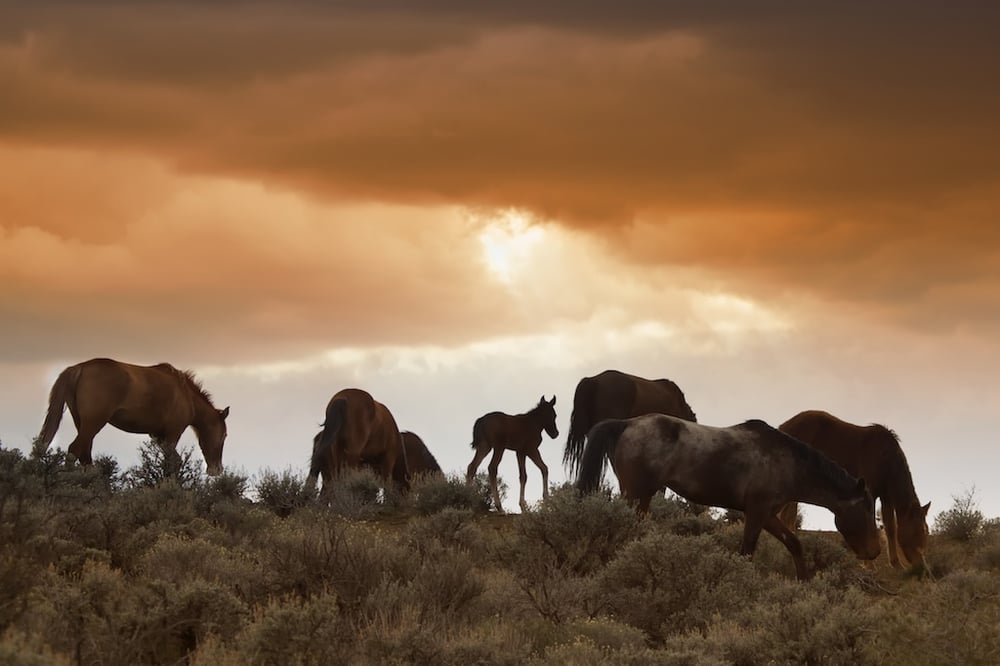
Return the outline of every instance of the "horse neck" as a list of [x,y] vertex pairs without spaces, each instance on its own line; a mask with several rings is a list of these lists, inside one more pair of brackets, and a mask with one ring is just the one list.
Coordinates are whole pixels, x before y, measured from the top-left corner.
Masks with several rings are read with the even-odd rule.
[[216,417],[216,410],[214,406],[200,391],[193,391],[192,400],[192,406],[193,410],[191,424],[197,435],[200,437],[204,427],[210,423],[212,418]]
[[900,446],[892,435],[886,431],[886,436],[892,437],[889,460],[889,468],[886,472],[886,481],[885,492],[890,503],[895,507],[903,508],[920,504],[916,494],[911,473],[908,464]]
[[840,467],[810,447],[805,447],[805,474],[798,474],[800,482],[797,500],[803,502],[834,510],[854,496],[857,480]]

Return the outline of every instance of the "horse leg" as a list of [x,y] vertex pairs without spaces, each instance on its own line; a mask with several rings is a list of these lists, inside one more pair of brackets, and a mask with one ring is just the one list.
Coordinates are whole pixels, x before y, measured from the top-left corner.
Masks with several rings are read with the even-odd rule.
[[897,549],[897,527],[896,514],[894,506],[883,498],[881,501],[882,517],[888,549],[890,563],[893,568],[902,568]]
[[748,556],[751,560],[756,549],[760,533],[764,525],[766,517],[759,512],[744,511],[744,530],[740,550],[740,555]]
[[84,466],[88,466],[92,464],[92,454],[93,440],[97,433],[103,428],[103,423],[99,428],[88,427],[82,424],[78,426],[78,431],[77,435],[67,448],[67,452],[77,460]]
[[501,503],[497,485],[497,476],[499,464],[503,454],[504,448],[501,446],[494,448],[492,457],[488,467],[489,475],[490,490],[498,513],[504,513]]
[[796,531],[798,524],[798,502],[789,502],[779,509],[777,515],[780,521],[792,532]]
[[796,571],[797,578],[804,581],[810,577],[805,565],[803,549],[799,540],[795,534],[785,524],[777,515],[771,515],[763,524],[763,529],[777,538],[786,548],[792,556]]
[[528,512],[528,506],[525,497],[525,491],[527,478],[526,467],[526,458],[525,453],[517,452],[517,459],[519,470],[520,491],[519,504],[522,512]]
[[643,517],[647,515],[649,511],[652,499],[656,492],[640,495],[636,508],[637,515]]
[[543,500],[548,498],[548,468],[542,459],[539,451],[537,448],[527,454],[528,456],[541,472],[543,488]]
[[177,477],[181,467],[182,461],[180,454],[176,450],[180,438],[180,434],[164,437],[154,437],[153,440],[160,448],[163,454],[163,463],[164,471],[167,477]]
[[484,441],[477,444],[472,462],[468,466],[466,479],[467,485],[472,483],[479,466],[490,450],[490,448],[487,442]]

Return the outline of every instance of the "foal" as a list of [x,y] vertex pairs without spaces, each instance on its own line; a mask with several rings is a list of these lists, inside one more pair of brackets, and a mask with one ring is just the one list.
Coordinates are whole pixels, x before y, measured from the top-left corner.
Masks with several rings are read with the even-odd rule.
[[527,413],[513,416],[500,412],[491,412],[477,419],[474,425],[471,447],[475,450],[474,458],[467,468],[467,483],[471,483],[480,464],[490,450],[494,452],[488,467],[491,494],[499,513],[503,513],[497,485],[497,473],[499,464],[505,449],[513,450],[517,456],[519,468],[520,492],[520,506],[523,512],[529,509],[524,495],[527,477],[525,459],[529,457],[542,473],[544,499],[548,494],[548,470],[539,453],[543,429],[553,440],[559,436],[555,422],[556,416],[554,409],[556,397],[547,402],[543,395],[538,404]]

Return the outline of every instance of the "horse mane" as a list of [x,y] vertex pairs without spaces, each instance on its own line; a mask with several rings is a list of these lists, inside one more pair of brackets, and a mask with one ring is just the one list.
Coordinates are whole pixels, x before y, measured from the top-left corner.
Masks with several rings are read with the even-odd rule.
[[890,496],[890,500],[901,509],[910,506],[919,504],[908,462],[902,450],[899,437],[895,431],[881,424],[870,424],[869,431],[877,437],[884,439],[885,448],[891,453],[888,457],[889,468],[887,476],[887,492]]
[[659,383],[664,383],[672,388],[676,392],[676,396],[679,400],[680,411],[684,411],[686,413],[675,415],[679,418],[689,420],[693,422],[697,422],[697,417],[687,400],[683,391],[675,381],[665,378],[654,380]]
[[742,427],[746,427],[762,434],[767,433],[777,434],[782,440],[790,444],[796,456],[825,476],[833,481],[845,491],[853,491],[857,483],[857,479],[828,457],[808,444],[760,420],[752,420],[742,423]]
[[193,370],[181,370],[174,368],[177,375],[184,380],[188,387],[195,393],[205,400],[208,404],[214,408],[214,403],[213,398],[209,391],[203,387],[202,382],[194,376]]

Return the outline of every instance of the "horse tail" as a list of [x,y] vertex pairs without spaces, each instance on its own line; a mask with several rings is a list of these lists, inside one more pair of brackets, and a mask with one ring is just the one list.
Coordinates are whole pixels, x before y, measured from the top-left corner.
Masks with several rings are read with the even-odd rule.
[[578,490],[582,493],[591,493],[597,490],[603,476],[608,459],[613,453],[621,435],[628,425],[628,420],[609,419],[601,422],[592,428],[589,432],[579,467],[579,475],[576,483]]
[[46,452],[60,425],[65,406],[68,404],[73,395],[81,373],[80,365],[74,365],[63,370],[59,375],[54,383],[50,392],[48,409],[42,427],[35,444],[35,450],[41,453]]
[[569,431],[563,457],[564,465],[569,467],[571,473],[579,469],[584,451],[584,443],[588,433],[593,425],[594,411],[594,397],[597,387],[596,381],[590,377],[585,377],[578,384],[575,391]]
[[323,429],[314,438],[314,445],[311,460],[309,477],[307,481],[308,487],[314,487],[321,472],[334,454],[333,449],[345,420],[347,401],[342,398],[331,402],[327,409],[326,419],[323,425]]
[[482,433],[484,426],[484,418],[480,417],[474,424],[472,441],[470,445],[472,449],[476,449],[478,444],[481,440],[483,433]]

